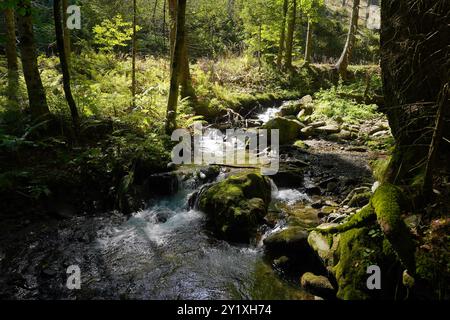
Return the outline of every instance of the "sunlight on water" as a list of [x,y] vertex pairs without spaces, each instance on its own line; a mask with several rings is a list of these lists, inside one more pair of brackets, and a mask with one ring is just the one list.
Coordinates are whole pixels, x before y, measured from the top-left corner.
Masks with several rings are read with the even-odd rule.
[[258,115],[258,120],[263,121],[261,122],[266,123],[277,116],[277,114],[280,110],[280,107],[275,108],[275,107],[273,108],[268,108],[265,112]]
[[299,202],[304,201],[311,202],[311,200],[309,196],[295,189],[289,189],[285,190],[279,190],[277,194],[276,195],[276,199],[286,203],[289,205],[293,205]]

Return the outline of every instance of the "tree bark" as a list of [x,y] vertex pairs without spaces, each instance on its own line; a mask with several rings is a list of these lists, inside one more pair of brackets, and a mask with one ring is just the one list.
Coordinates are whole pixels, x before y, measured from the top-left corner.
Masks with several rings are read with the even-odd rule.
[[136,33],[137,33],[136,25],[137,21],[136,22],[137,16],[137,7],[136,0],[133,0],[133,29],[132,50],[132,84],[131,88],[132,100],[132,108],[135,109],[136,107],[136,64],[137,44],[137,37]]
[[54,0],[54,18],[56,38],[58,52],[60,60],[63,78],[63,86],[65,94],[66,99],[69,106],[76,135],[78,135],[79,131],[79,116],[77,107],[74,99],[72,93],[70,85],[70,76],[64,43],[63,29],[62,25],[61,16],[61,0]]
[[341,56],[336,65],[336,69],[337,69],[342,79],[346,79],[347,75],[347,70],[349,63],[351,59],[352,52],[355,45],[357,28],[358,28],[359,10],[360,0],[354,0],[353,5],[352,13],[350,21],[350,25],[345,46],[341,55]]
[[285,68],[288,70],[292,69],[292,61],[294,37],[295,29],[296,17],[296,13],[297,1],[295,0],[291,0],[291,3],[289,11],[289,16],[287,34],[286,43],[285,64]]
[[37,119],[50,114],[46,98],[45,90],[43,86],[38,67],[37,58],[37,51],[34,36],[31,12],[31,0],[20,0],[17,7],[24,13],[18,14],[18,26],[20,37],[20,46],[22,65],[28,94],[30,111],[33,119]]
[[307,35],[306,43],[305,48],[305,61],[306,63],[310,63],[311,62],[312,46],[312,38],[313,34],[312,32],[313,26],[310,18],[308,18]]
[[64,41],[64,46],[66,55],[67,63],[70,68],[71,54],[71,44],[70,31],[67,27],[67,22],[68,18],[67,9],[69,5],[68,0],[62,0],[62,9],[63,25],[64,35],[63,33]]
[[[179,83],[181,87],[180,95],[182,99],[189,98],[194,101],[196,100],[196,96],[195,91],[192,85],[192,81],[190,72],[189,61],[188,49],[187,42],[187,37],[185,36],[182,41],[181,64],[181,71],[179,75]],[[170,42],[171,63],[172,63],[174,54],[175,42],[176,38],[177,22],[177,0],[169,0],[170,26]]]
[[8,72],[8,93],[7,91],[10,106],[16,108],[18,103],[18,87],[19,83],[18,68],[18,61],[16,43],[15,19],[14,10],[10,8],[6,8],[4,12],[6,27],[6,53]]
[[177,5],[176,35],[175,39],[171,69],[171,75],[170,86],[166,119],[166,133],[170,135],[176,127],[177,106],[178,102],[180,73],[182,72],[182,64],[183,46],[185,35],[185,22],[186,0],[178,0]]
[[282,60],[285,47],[286,28],[286,24],[288,8],[288,0],[284,0],[283,9],[283,15],[281,25],[281,31],[279,45],[279,49],[277,57],[277,67],[281,69],[282,64]]
[[[450,2],[446,0],[426,1],[418,2],[414,0],[382,0],[381,5],[382,22],[381,27],[381,64],[383,76],[383,88],[385,103],[380,110],[387,115],[396,144],[390,163],[385,175],[386,181],[396,184],[411,184],[419,177],[423,177],[430,147],[433,140],[433,130],[436,126],[438,113],[440,92],[450,77],[450,38],[448,26],[448,14],[450,10]],[[450,126],[448,121],[443,121],[443,139],[438,143],[445,144],[444,139],[450,136]],[[449,114],[448,97],[444,109],[447,118]],[[432,164],[432,170],[437,172],[437,165]],[[450,161],[439,164],[449,167]],[[444,152],[445,148],[439,149]]]

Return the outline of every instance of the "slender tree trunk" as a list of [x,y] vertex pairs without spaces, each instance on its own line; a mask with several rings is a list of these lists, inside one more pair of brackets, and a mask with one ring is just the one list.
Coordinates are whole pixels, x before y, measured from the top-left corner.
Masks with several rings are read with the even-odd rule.
[[308,18],[307,35],[306,43],[305,48],[305,61],[306,63],[310,63],[311,61],[312,47],[313,25],[310,18]]
[[355,44],[357,28],[358,28],[359,10],[360,0],[354,0],[353,4],[353,8],[351,17],[349,29],[345,46],[340,58],[336,64],[336,68],[343,79],[346,79],[348,66],[351,59],[352,52]]
[[[187,40],[186,35],[183,39],[181,56],[181,71],[179,75],[179,83],[181,87],[181,91],[180,92],[181,98],[189,98],[194,101],[196,100],[196,96],[195,91],[192,85],[192,81],[190,72],[188,51]],[[171,29],[170,33],[171,53],[171,61],[173,60],[175,43],[176,34],[177,26],[177,0],[169,0],[169,9],[171,24],[170,22]]]
[[285,65],[286,70],[290,70],[292,69],[293,49],[294,37],[296,18],[296,13],[297,1],[295,0],[291,0],[290,11],[288,23],[287,35],[286,42]]
[[258,34],[258,70],[261,70],[262,64],[262,24],[260,21],[259,25]]
[[133,0],[133,30],[132,51],[132,84],[131,88],[132,98],[132,109],[136,108],[136,64],[137,44],[137,37],[136,33],[137,29],[136,30],[137,9],[136,0]]
[[18,4],[21,14],[18,15],[18,26],[20,38],[20,46],[22,65],[28,94],[30,110],[33,120],[49,114],[49,110],[44,89],[38,68],[37,57],[37,51],[34,36],[31,12],[31,0],[21,0]]
[[178,0],[177,7],[176,35],[175,39],[174,50],[171,67],[171,75],[169,95],[167,110],[166,121],[166,133],[170,135],[176,127],[177,106],[178,102],[179,88],[179,80],[180,74],[182,70],[182,62],[183,46],[185,35],[185,22],[186,0]]
[[281,31],[279,45],[279,49],[277,57],[277,67],[281,69],[282,64],[282,60],[285,46],[286,28],[286,24],[288,8],[288,0],[284,0],[283,9],[283,15],[281,25]]
[[16,109],[18,102],[18,87],[19,83],[18,70],[18,61],[16,43],[15,19],[14,10],[10,8],[6,8],[4,12],[6,27],[6,53],[8,72],[8,98],[11,107],[13,104]]
[[169,4],[169,8],[170,26],[170,33],[169,37],[170,45],[170,55],[171,65],[173,59],[176,36],[176,32],[177,14],[177,0],[168,0]]
[[76,135],[78,135],[79,131],[79,116],[77,107],[71,91],[70,82],[70,76],[64,44],[64,40],[62,23],[61,18],[61,0],[54,0],[54,18],[56,38],[58,52],[60,60],[63,78],[63,86],[67,102],[69,106]]
[[68,18],[67,9],[69,5],[69,1],[67,0],[62,0],[62,9],[63,25],[64,35],[63,33],[64,41],[64,47],[66,55],[67,63],[70,69],[71,53],[71,44],[70,31],[67,27],[67,22]]

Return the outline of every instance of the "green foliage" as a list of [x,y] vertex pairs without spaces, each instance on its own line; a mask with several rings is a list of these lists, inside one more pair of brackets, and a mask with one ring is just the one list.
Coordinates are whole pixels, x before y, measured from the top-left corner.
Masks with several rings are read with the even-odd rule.
[[375,118],[379,116],[377,105],[369,105],[358,103],[350,98],[348,96],[357,95],[362,95],[360,91],[364,92],[364,84],[361,82],[357,82],[349,85],[345,85],[341,83],[337,86],[333,86],[330,90],[321,90],[315,94],[316,102],[316,114],[325,116],[331,118],[337,119],[339,118],[349,123],[357,123],[361,120],[366,120]]
[[[99,47],[100,51],[107,52],[111,52],[117,47],[127,47],[127,42],[132,39],[133,32],[132,23],[124,21],[121,15],[119,14],[111,19],[104,19],[100,25],[95,25],[93,29],[94,37],[94,43]],[[138,32],[142,27],[136,26]]]

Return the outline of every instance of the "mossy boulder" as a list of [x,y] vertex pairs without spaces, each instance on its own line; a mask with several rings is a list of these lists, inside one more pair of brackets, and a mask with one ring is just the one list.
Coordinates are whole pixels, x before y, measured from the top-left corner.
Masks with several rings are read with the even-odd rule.
[[303,228],[299,227],[292,227],[273,234],[268,237],[264,240],[264,244],[267,251],[275,256],[280,256],[284,255],[295,254],[302,255],[302,253],[311,251],[308,245],[307,238],[308,240],[308,233]]
[[287,144],[298,139],[304,126],[302,123],[296,120],[291,120],[286,118],[280,117],[276,117],[265,124],[262,128],[269,130],[278,129],[280,137],[280,144]]
[[308,273],[303,274],[301,278],[301,284],[304,289],[314,295],[323,298],[328,299],[332,299],[336,297],[336,291],[327,277],[323,276],[316,275],[310,272],[306,272]]
[[219,238],[230,241],[248,243],[256,235],[257,227],[262,223],[267,211],[271,198],[271,184],[268,178],[256,173],[249,173],[230,177],[220,182],[213,185],[201,194],[198,203],[200,209],[208,215],[208,225]]

